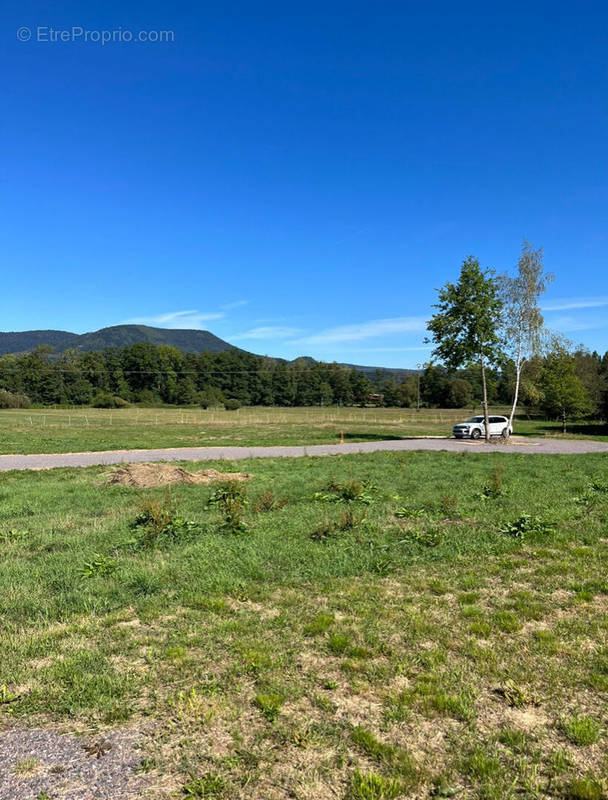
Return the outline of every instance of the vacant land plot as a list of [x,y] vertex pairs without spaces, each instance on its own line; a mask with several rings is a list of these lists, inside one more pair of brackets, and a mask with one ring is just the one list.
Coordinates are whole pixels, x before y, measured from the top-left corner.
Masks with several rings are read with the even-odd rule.
[[608,457],[408,453],[214,464],[221,471],[243,470],[253,477],[247,482],[137,490],[107,483],[111,476],[100,468],[0,475],[0,752],[0,798],[79,797],[78,781],[96,781],[96,797],[278,798],[372,800],[402,797],[525,798],[600,798],[605,796],[608,761]]
[[[467,418],[473,413],[469,410],[421,410],[378,408],[260,408],[241,408],[236,411],[191,409],[151,409],[133,408],[117,410],[81,409],[74,411],[59,409],[0,411],[0,453],[54,453],[124,449],[226,445],[315,444],[337,442],[343,436],[345,441],[363,441],[425,435],[449,436],[454,423]],[[559,424],[538,420],[528,420],[524,416],[516,422],[516,433],[536,436],[559,435]],[[608,429],[601,424],[571,425],[572,435],[608,439]],[[497,409],[492,413],[507,413],[506,409]]]

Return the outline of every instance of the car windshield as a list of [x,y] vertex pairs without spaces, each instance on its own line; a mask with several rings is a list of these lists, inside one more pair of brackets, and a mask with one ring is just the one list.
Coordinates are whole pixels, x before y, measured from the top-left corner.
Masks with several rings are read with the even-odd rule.
[[479,416],[468,419],[467,422],[477,423],[482,422],[483,422],[483,417]]

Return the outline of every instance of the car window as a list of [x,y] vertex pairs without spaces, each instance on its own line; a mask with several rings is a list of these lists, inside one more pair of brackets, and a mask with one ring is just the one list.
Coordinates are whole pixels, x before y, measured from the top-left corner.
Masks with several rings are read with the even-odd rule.
[[478,423],[483,421],[483,417],[475,417],[468,419],[467,422]]

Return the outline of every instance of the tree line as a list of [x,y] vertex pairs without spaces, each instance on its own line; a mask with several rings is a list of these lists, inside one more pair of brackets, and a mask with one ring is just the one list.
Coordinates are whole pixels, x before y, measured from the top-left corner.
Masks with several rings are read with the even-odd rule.
[[68,350],[56,356],[48,345],[24,354],[0,356],[0,408],[57,405],[119,407],[131,403],[215,406],[262,405],[291,406],[371,404],[401,407],[481,408],[487,417],[489,403],[510,405],[512,418],[519,403],[550,418],[561,419],[564,429],[569,418],[584,416],[608,420],[608,356],[574,347],[562,337],[546,332],[539,302],[554,276],[544,271],[542,251],[525,242],[514,275],[496,275],[493,270],[484,270],[472,255],[464,260],[457,283],[448,282],[438,292],[437,311],[428,322],[429,340],[434,346],[431,362],[419,373],[410,372],[401,381],[382,369],[370,377],[356,368],[304,358],[289,362],[254,355],[237,349],[218,353],[185,353],[171,346],[143,343],[91,352]]
[[[0,407],[27,407],[31,405],[93,405],[115,407],[129,403],[218,406],[233,399],[244,405],[270,405],[285,406],[375,404],[396,407],[478,408],[482,397],[482,377],[479,365],[472,363],[458,370],[438,363],[427,364],[419,374],[412,373],[399,380],[381,369],[370,377],[358,370],[341,365],[300,359],[293,362],[282,362],[238,351],[218,353],[185,354],[171,346],[142,343],[118,349],[81,353],[69,350],[55,357],[49,347],[41,347],[22,355],[0,356]],[[519,399],[529,409],[559,418],[559,383],[573,376],[582,398],[580,408],[568,416],[588,415],[608,419],[608,354],[591,353],[581,348],[572,352],[539,354],[531,357],[520,377]],[[499,366],[486,369],[486,390],[489,404],[509,405],[512,401],[517,378],[515,361],[506,358]]]
[[0,405],[54,404],[120,406],[126,403],[220,406],[229,400],[248,405],[300,406],[363,403],[373,390],[373,384],[361,371],[341,365],[318,362],[304,358],[289,362],[257,356],[236,349],[215,354],[204,352],[197,354],[185,353],[171,346],[140,343],[122,348],[80,353],[70,349],[55,357],[50,347],[40,347],[26,354],[0,356],[0,386],[4,391],[4,400],[0,394]]

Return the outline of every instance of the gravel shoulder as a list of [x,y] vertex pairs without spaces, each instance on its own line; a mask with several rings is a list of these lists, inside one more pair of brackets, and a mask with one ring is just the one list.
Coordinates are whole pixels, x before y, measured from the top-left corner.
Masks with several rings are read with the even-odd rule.
[[352,453],[367,453],[381,451],[403,451],[420,450],[458,452],[469,451],[481,453],[517,453],[563,455],[593,453],[608,453],[608,442],[587,440],[513,437],[507,444],[501,440],[490,443],[432,437],[426,438],[413,437],[404,439],[370,442],[300,446],[216,447],[174,448],[143,450],[119,450],[62,454],[0,455],[0,471],[50,469],[60,467],[82,467],[111,464],[162,461],[204,461],[209,460],[316,456],[337,455]]

